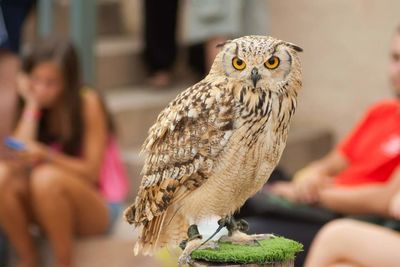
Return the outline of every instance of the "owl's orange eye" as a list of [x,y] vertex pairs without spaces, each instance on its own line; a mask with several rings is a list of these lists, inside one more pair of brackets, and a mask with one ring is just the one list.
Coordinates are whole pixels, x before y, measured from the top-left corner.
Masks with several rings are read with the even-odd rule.
[[242,70],[246,67],[246,63],[241,59],[237,57],[234,57],[232,61],[232,64],[234,68],[238,70]]
[[271,70],[274,69],[275,69],[279,66],[280,62],[280,59],[278,57],[274,56],[273,56],[269,58],[264,64],[265,67]]

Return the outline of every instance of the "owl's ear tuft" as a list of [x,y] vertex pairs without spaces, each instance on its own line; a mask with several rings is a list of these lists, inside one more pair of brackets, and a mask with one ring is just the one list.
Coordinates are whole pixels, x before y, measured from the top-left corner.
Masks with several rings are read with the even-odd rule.
[[217,48],[221,48],[221,49],[227,44],[231,42],[231,40],[228,40],[222,43],[217,44],[216,46]]
[[299,46],[289,42],[286,42],[286,45],[293,49],[297,52],[303,52],[303,48],[302,48]]

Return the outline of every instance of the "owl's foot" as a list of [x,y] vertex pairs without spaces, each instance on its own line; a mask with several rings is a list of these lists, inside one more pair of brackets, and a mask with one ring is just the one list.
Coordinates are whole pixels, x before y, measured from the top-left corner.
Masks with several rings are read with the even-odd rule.
[[179,246],[183,251],[186,248],[188,243],[193,240],[200,239],[201,241],[202,237],[199,232],[198,229],[197,225],[190,225],[187,231],[188,239],[182,241],[179,245]]
[[232,217],[227,217],[219,221],[220,225],[224,224],[228,230],[228,235],[220,237],[219,241],[224,242],[228,242],[234,244],[259,245],[259,241],[271,238],[274,235],[270,234],[263,234],[249,235],[245,233],[249,230],[249,226],[246,221],[241,219],[237,221]]
[[221,242],[225,242],[234,244],[247,245],[259,245],[259,241],[260,241],[274,237],[274,235],[270,234],[261,234],[249,235],[243,232],[237,230],[233,232],[233,233],[229,235],[223,236],[218,240]]
[[248,231],[249,230],[249,226],[247,222],[244,220],[243,219],[237,220],[230,216],[219,220],[218,222],[220,226],[225,226],[227,229],[230,235],[236,231],[244,232],[244,233]]
[[197,225],[191,225],[188,229],[187,233],[188,235],[188,239],[181,242],[179,246],[183,251],[181,255],[178,260],[178,266],[181,267],[186,264],[190,264],[191,262],[191,258],[190,256],[193,251],[201,246],[202,246],[202,237],[199,232],[198,229]]

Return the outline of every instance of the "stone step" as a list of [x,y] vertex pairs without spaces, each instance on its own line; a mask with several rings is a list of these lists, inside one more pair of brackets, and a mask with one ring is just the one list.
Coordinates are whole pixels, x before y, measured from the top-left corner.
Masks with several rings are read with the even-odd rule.
[[172,88],[164,89],[154,89],[144,86],[138,86],[133,88],[117,89],[105,92],[105,97],[108,107],[113,115],[117,130],[121,146],[131,148],[140,148],[146,138],[148,130],[155,121],[161,110],[167,106],[169,102],[175,98],[180,92],[189,86],[186,84],[176,84]]
[[[74,242],[74,261],[73,266],[78,267],[90,267],[94,266],[99,267],[108,267],[112,266],[125,267],[133,266],[148,267],[160,267],[163,265],[154,258],[139,255],[134,257],[133,249],[135,241],[137,240],[138,234],[134,227],[126,222],[121,213],[112,229],[109,233],[103,235],[91,237],[79,238]],[[37,234],[35,240],[38,248],[41,261],[40,266],[47,267],[54,266],[54,256],[50,247],[49,241],[45,239],[39,234]],[[16,253],[12,248],[9,257],[9,267],[16,265],[17,257]]]
[[[136,37],[126,30],[123,17],[123,4],[121,0],[98,0],[97,10],[97,39],[95,48],[96,60],[96,68],[95,73],[96,77],[96,81],[95,85],[102,90],[112,88],[136,84],[142,82],[145,76],[144,66],[140,57],[142,49],[142,43],[138,37]],[[68,32],[69,26],[70,0],[57,0],[55,7],[55,20],[56,18],[55,28],[57,32]]]
[[[132,34],[131,31],[126,31],[122,21],[121,0],[98,0],[97,28],[98,32],[95,47],[95,61],[96,59],[95,73],[96,77],[95,86],[102,90],[124,86],[137,84],[143,81],[145,76],[145,69],[140,56],[142,49],[142,44],[139,33]],[[66,36],[69,34],[69,11],[70,4],[68,0],[56,0],[54,6],[54,32]],[[29,51],[31,44],[35,42],[37,38],[37,13],[29,17],[25,26],[24,33],[24,50]]]
[[[97,0],[97,30],[98,36],[115,36],[127,33],[124,24],[121,9],[121,0]],[[54,10],[55,28],[56,32],[68,32],[69,26],[70,2],[69,0],[55,0]]]
[[[140,35],[135,36],[131,35],[119,35],[121,36],[100,37],[96,45],[96,86],[103,91],[113,91],[122,87],[143,87],[147,76],[147,67],[141,53],[145,47]],[[181,45],[178,50],[180,51],[171,70],[172,80],[176,83],[186,85],[193,84],[201,78],[187,65],[187,48]]]
[[127,35],[120,35],[122,36],[100,37],[96,45],[96,83],[97,87],[102,90],[108,90],[114,88],[118,88],[130,85],[138,84],[144,81],[146,71],[140,55],[142,50],[143,45],[140,39]]
[[144,162],[144,158],[140,154],[140,149],[122,149],[122,157],[125,165],[129,180],[129,191],[128,195],[126,199],[126,203],[133,203],[137,195],[140,185],[142,177],[140,173],[143,167]]

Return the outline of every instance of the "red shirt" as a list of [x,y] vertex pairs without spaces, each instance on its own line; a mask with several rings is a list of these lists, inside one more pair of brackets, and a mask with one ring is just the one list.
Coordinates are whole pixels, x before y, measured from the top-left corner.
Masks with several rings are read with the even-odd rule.
[[335,181],[337,185],[350,186],[372,183],[381,183],[385,182],[389,179],[400,162],[400,100],[387,100],[378,103],[368,110],[366,115],[357,126],[343,142],[338,145],[338,149],[347,159],[349,163],[348,167],[336,177]]

